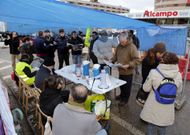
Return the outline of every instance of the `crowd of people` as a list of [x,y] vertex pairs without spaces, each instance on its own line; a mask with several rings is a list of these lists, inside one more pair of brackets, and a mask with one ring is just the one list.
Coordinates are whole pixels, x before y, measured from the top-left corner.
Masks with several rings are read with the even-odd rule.
[[[58,69],[63,68],[63,64],[68,65],[72,62],[69,61],[71,51],[73,65],[74,64],[82,64],[82,50],[84,47],[84,39],[75,31],[72,32],[70,37],[66,36],[64,29],[60,29],[58,36],[54,37],[51,34],[49,30],[39,31],[37,37],[33,38],[27,36],[20,39],[18,37],[18,33],[14,32],[6,39],[5,44],[10,45],[10,53],[12,57],[12,63],[13,71],[30,86],[39,88],[42,92],[40,96],[40,108],[45,114],[53,118],[52,129],[53,134],[60,135],[64,134],[68,135],[72,135],[76,134],[81,135],[105,135],[106,131],[101,126],[94,113],[86,111],[84,108],[84,103],[88,95],[88,90],[83,84],[76,84],[69,90],[65,90],[65,79],[54,72],[55,68],[55,63],[54,59],[56,49],[57,51],[59,65]],[[120,87],[120,95],[115,98],[119,101],[118,105],[124,108],[130,98],[132,87],[133,76],[138,66],[141,64],[142,70],[142,86],[138,92],[136,98],[137,103],[144,107],[139,117],[148,123],[147,134],[150,135],[154,135],[158,132],[161,135],[166,135],[166,128],[174,123],[175,112],[174,111],[174,105],[177,94],[181,92],[182,80],[181,75],[178,69],[178,65],[179,59],[175,53],[167,52],[165,44],[161,42],[157,43],[145,53],[144,59],[140,58],[138,50],[140,47],[140,41],[134,34],[133,30],[122,32],[115,36],[109,39],[107,32],[104,30],[99,33],[93,30],[91,37],[89,51],[89,56],[93,64],[100,64],[100,69],[104,69],[106,65],[105,61],[120,64],[118,67],[119,75],[119,79],[128,82]],[[30,65],[35,55],[45,60],[39,69],[35,69]],[[43,119],[44,126],[47,119]],[[16,63],[16,59],[20,59],[18,63]],[[169,85],[166,90],[162,89]]]

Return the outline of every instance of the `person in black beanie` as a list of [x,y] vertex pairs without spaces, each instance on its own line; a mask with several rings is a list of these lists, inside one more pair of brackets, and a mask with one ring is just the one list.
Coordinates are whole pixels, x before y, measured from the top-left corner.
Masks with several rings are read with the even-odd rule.
[[53,59],[54,58],[50,58],[49,57],[45,58],[43,65],[42,65],[36,75],[35,82],[35,86],[40,89],[42,90],[43,87],[43,83],[44,79],[45,79],[52,75],[55,75],[54,68],[55,63]]

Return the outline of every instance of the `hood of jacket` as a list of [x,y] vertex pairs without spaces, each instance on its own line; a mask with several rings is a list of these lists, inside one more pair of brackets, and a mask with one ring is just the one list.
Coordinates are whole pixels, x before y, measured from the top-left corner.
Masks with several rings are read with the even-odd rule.
[[165,77],[174,78],[176,77],[179,72],[179,68],[177,64],[159,64],[157,68],[158,68]]
[[102,36],[97,39],[100,40],[102,42],[107,42],[108,38],[107,36]]

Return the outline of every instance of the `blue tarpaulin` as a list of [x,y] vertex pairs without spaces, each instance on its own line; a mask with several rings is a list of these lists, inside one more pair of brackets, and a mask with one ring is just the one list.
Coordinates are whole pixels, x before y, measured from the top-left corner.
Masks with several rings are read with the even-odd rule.
[[186,47],[187,33],[187,28],[185,27],[159,27],[156,29],[146,28],[139,29],[137,35],[138,33],[138,37],[141,43],[140,50],[142,50],[146,51],[150,48],[151,48],[158,42],[162,42],[166,44],[166,47],[168,51],[177,53],[179,55],[184,55],[186,51]]
[[40,29],[47,29],[45,28],[53,29],[57,29],[61,27],[68,29],[71,28],[81,28],[81,29],[89,27],[96,28],[105,28],[128,29],[133,29],[153,27],[156,25],[132,19],[114,14],[82,7],[66,3],[60,2],[53,0],[0,0],[0,21],[5,21],[8,25],[8,30],[15,30],[21,33],[30,33],[35,32]]

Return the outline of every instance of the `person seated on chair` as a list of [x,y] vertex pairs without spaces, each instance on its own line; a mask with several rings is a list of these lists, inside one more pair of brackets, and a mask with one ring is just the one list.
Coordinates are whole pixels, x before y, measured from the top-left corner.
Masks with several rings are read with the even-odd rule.
[[44,114],[45,113],[47,115],[52,117],[53,115],[54,110],[57,105],[63,102],[67,102],[69,97],[69,92],[68,90],[64,90],[65,88],[65,81],[63,77],[55,75],[51,75],[53,76],[50,76],[44,80],[44,87],[42,93],[41,93],[39,98],[40,100],[40,107]]
[[33,60],[33,58],[29,55],[22,55],[20,60],[21,61],[17,63],[16,66],[15,72],[17,73],[18,77],[20,77],[27,85],[32,86],[33,86],[35,79],[36,71],[34,71],[34,69],[30,66],[32,65],[30,65]]
[[[87,89],[84,85],[80,84],[76,84],[71,88],[70,93],[69,99],[68,103],[63,103],[58,105],[55,109],[53,117],[53,124],[52,122],[53,131],[52,129],[53,134],[58,135],[105,135],[107,134],[105,130],[103,129],[102,128],[98,121],[97,122],[96,116],[94,113],[86,111],[84,108],[84,103],[87,98],[88,94],[88,90]],[[72,130],[71,128],[72,126]]]
[[46,57],[43,64],[40,68],[38,72],[36,73],[35,80],[35,86],[40,89],[43,90],[43,83],[44,79],[50,77],[48,76],[56,74],[54,72],[54,67],[55,63],[53,59],[48,57]]

